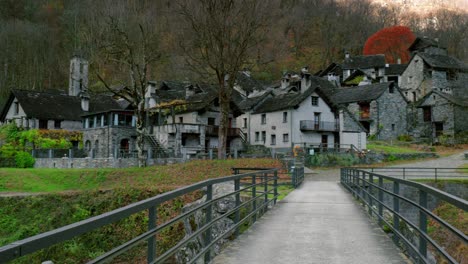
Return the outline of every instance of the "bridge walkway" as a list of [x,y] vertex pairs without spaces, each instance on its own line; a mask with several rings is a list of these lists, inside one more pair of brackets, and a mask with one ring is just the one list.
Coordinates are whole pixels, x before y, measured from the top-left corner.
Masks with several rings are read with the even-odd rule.
[[[384,232],[374,223],[369,218],[363,208],[354,201],[352,195],[348,192],[337,182],[338,176],[338,170],[319,173],[319,175],[308,174],[302,186],[295,190],[262,217],[247,231],[235,240],[214,259],[213,263],[225,264],[288,263],[354,263],[358,264],[371,263],[411,263]],[[332,172],[333,176],[320,175]]]

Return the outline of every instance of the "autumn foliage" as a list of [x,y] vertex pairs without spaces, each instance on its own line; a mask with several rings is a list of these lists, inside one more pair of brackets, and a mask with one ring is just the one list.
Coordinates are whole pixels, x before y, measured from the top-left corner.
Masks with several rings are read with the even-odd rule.
[[412,31],[408,27],[402,26],[395,26],[391,27],[385,28],[375,33],[368,38],[364,46],[363,55],[384,54],[387,63],[396,63],[398,58],[401,58],[401,63],[407,63],[410,58],[410,54],[408,48],[414,41],[416,37]]

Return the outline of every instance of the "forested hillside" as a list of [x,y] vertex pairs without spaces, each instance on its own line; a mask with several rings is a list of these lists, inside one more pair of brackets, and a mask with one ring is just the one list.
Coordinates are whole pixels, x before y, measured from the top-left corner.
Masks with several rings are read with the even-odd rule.
[[[90,90],[104,89],[96,76],[96,71],[108,78],[123,84],[129,80],[129,74],[116,68],[110,68],[103,62],[107,59],[103,39],[107,38],[106,22],[113,17],[118,17],[127,22],[128,30],[137,32],[139,28],[133,21],[144,19],[151,28],[150,34],[156,35],[157,44],[151,47],[159,50],[158,62],[150,70],[149,79],[190,79],[195,80],[200,77],[186,67],[183,43],[189,41],[190,35],[183,34],[181,28],[185,26],[179,16],[179,4],[172,0],[142,1],[126,0],[111,1],[79,0],[1,0],[0,5],[0,106],[11,88],[42,90],[51,88],[64,90],[68,88],[69,66],[69,58],[77,53],[86,57],[90,62]],[[450,54],[463,60],[468,61],[468,14],[454,11],[440,10],[433,13],[419,15],[394,6],[390,7],[374,4],[366,0],[312,0],[308,1],[294,0],[270,0],[267,5],[270,18],[267,22],[269,30],[259,48],[255,49],[255,59],[249,67],[257,78],[269,81],[279,78],[281,72],[288,70],[296,70],[307,64],[313,73],[333,61],[341,61],[345,51],[355,54],[361,54],[366,41],[372,34],[385,27],[400,25],[408,26],[418,36],[426,36],[439,39],[441,44],[447,46]]]

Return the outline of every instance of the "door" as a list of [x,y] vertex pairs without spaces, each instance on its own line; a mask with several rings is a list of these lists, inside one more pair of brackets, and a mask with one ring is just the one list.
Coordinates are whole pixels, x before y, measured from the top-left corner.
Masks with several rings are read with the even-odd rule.
[[328,146],[328,135],[322,135],[321,137],[321,141],[323,148],[327,148]]
[[315,130],[319,130],[320,128],[320,113],[314,113],[314,128]]

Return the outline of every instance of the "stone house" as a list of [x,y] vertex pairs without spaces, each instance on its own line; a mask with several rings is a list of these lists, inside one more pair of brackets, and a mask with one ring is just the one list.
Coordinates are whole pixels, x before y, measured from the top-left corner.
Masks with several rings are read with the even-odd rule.
[[413,44],[409,48],[413,55],[406,69],[401,77],[400,87],[406,98],[411,102],[415,102],[424,97],[433,90],[437,90],[442,92],[459,96],[467,96],[468,89],[466,85],[468,81],[468,65],[455,58],[448,56],[445,48],[439,46],[437,41],[423,38],[417,38]]
[[[179,82],[163,81],[155,90],[154,96],[159,105],[149,110],[155,116],[160,116],[156,120],[160,120],[152,126],[152,135],[163,148],[173,151],[177,155],[183,155],[194,156],[198,154],[208,153],[209,149],[213,149],[218,147],[218,133],[220,121],[219,112],[220,112],[218,94],[216,87],[212,85],[200,84],[191,84]],[[241,113],[234,102],[231,105],[231,112],[229,115],[229,122],[227,144],[230,151],[242,148],[242,141],[240,131],[237,126],[235,117]],[[238,92],[233,93],[234,100],[240,100],[241,96]]]
[[368,130],[370,135],[375,135],[377,139],[385,140],[394,139],[399,135],[407,134],[407,102],[396,84],[392,82],[380,83],[362,86],[333,89],[331,97],[332,101],[344,107]]
[[371,77],[369,78],[378,82],[384,77],[385,73],[385,56],[382,54],[374,55],[350,56],[349,53],[345,53],[345,58],[341,66],[343,73],[343,80],[346,80],[354,71],[359,70],[366,74],[365,75]]
[[419,125],[418,129],[422,137],[430,138],[432,142],[440,141],[440,136],[444,136],[451,139],[455,139],[456,142],[468,142],[468,101],[437,90],[433,90],[420,100],[417,106],[418,108],[422,109],[422,115],[419,116],[420,119],[418,123]]
[[[237,118],[237,123],[242,124],[241,128],[247,136],[247,142],[253,145],[262,145],[278,151],[290,151],[294,145],[321,145],[327,148],[335,148],[339,145],[352,144],[361,149],[366,147],[365,129],[357,123],[347,111],[339,108],[330,99],[324,91],[326,89],[331,89],[335,88],[330,82],[309,74],[304,68],[301,75],[288,73],[283,77],[280,85],[266,89],[241,101],[240,106],[244,113]],[[324,85],[328,88],[323,89]]]
[[73,56],[70,62],[70,81],[68,93],[56,90],[41,91],[14,89],[11,91],[6,103],[0,115],[0,123],[10,122],[15,121],[17,125],[26,129],[34,128],[37,129],[55,129],[76,130],[81,128],[81,115],[91,107],[92,110],[106,108],[111,101],[100,98],[94,98],[90,101],[89,94],[87,93],[88,79],[88,62],[79,56]]

